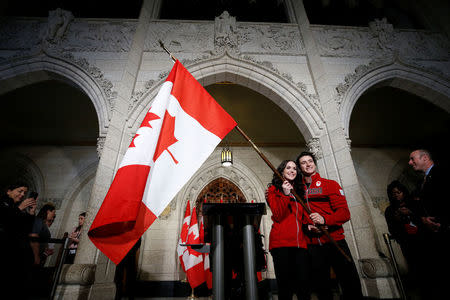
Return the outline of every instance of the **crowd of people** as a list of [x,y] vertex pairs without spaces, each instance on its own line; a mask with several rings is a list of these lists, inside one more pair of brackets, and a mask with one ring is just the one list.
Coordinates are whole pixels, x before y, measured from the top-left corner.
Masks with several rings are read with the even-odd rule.
[[[47,277],[51,278],[44,267],[48,257],[54,253],[54,244],[50,243],[51,235],[49,228],[54,222],[56,215],[56,208],[53,204],[49,203],[44,204],[36,214],[37,202],[37,193],[33,193],[28,194],[28,185],[23,182],[17,182],[8,186],[5,191],[0,197],[0,242],[2,246],[0,248],[0,266],[2,270],[9,270],[0,272],[0,281],[4,287],[1,292],[7,295],[14,295],[14,299],[32,299],[34,291],[48,289]],[[79,234],[82,224],[77,227],[78,234],[72,233],[70,237],[70,245],[75,249],[78,242]]]
[[398,181],[392,181],[387,188],[387,192],[390,203],[385,212],[385,216],[390,234],[399,244],[408,266],[408,275],[405,279],[407,286],[417,288],[421,298],[443,299],[445,292],[446,273],[450,266],[450,260],[447,255],[450,251],[449,240],[450,236],[449,215],[450,204],[444,190],[448,177],[440,166],[436,165],[429,150],[419,149],[412,152],[409,157],[409,165],[416,171],[423,175],[423,179],[417,187],[410,193],[404,184]]
[[[273,223],[269,240],[269,249],[272,256],[280,300],[291,299],[295,293],[298,300],[310,299],[313,292],[320,300],[333,299],[333,288],[332,274],[335,274],[343,299],[363,299],[359,275],[345,238],[343,225],[350,220],[350,213],[343,189],[336,181],[321,177],[317,170],[316,156],[309,152],[303,152],[294,160],[284,160],[278,167],[266,192],[266,200],[271,210]],[[417,189],[410,193],[404,184],[396,180],[387,185],[387,192],[390,204],[385,211],[386,222],[391,235],[399,244],[408,265],[410,278],[416,285],[422,287],[422,298],[441,299],[444,294],[446,272],[450,266],[448,255],[450,248],[448,241],[450,234],[449,215],[450,201],[446,201],[444,190],[447,179],[443,170],[435,164],[429,151],[420,149],[410,153],[409,164],[415,171],[423,173],[424,177]],[[35,268],[43,266],[48,256],[54,253],[49,244],[51,236],[49,228],[54,221],[56,209],[53,204],[44,204],[36,215],[37,195],[28,196],[28,185],[18,181],[7,188],[0,198],[0,258],[2,270],[0,281],[5,284],[5,295],[10,291],[18,298],[27,298],[29,289],[23,288],[23,283],[32,282]],[[73,263],[86,213],[81,213],[78,218],[78,224],[69,235],[70,241],[69,252],[65,263]]]
[[[273,260],[278,289],[278,300],[291,299],[295,293],[298,299],[310,299],[312,293],[316,293],[318,299],[333,299],[332,273],[335,275],[343,299],[362,299],[363,296],[358,272],[345,239],[343,224],[350,220],[350,213],[343,189],[337,182],[321,177],[317,170],[316,158],[309,152],[303,152],[294,160],[285,160],[278,167],[266,192],[266,200],[272,212],[273,225],[270,234],[269,247]],[[387,188],[390,205],[385,212],[386,221],[391,235],[400,245],[409,269],[409,276],[419,288],[420,298],[443,299],[445,284],[445,275],[450,265],[448,257],[449,250],[449,204],[444,195],[446,179],[442,170],[434,162],[429,151],[420,149],[412,152],[409,158],[409,164],[415,171],[423,173],[424,178],[419,187],[411,193],[402,183],[396,180],[390,183]]]

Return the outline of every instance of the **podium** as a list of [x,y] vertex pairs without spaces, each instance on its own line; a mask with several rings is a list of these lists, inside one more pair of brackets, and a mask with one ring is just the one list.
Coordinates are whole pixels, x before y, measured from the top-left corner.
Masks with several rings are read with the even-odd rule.
[[210,242],[211,246],[212,271],[213,279],[213,298],[216,300],[225,300],[225,270],[224,259],[227,254],[224,250],[226,241],[224,238],[224,229],[225,225],[232,224],[232,234],[240,234],[236,231],[242,230],[243,253],[245,278],[246,298],[249,300],[258,299],[256,268],[255,255],[255,230],[258,230],[262,215],[266,215],[266,208],[265,203],[203,203],[202,213],[204,217],[205,241]]

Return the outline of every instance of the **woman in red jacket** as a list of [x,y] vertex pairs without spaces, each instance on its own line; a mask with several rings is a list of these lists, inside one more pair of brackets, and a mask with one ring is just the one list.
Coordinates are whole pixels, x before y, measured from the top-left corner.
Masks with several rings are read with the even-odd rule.
[[278,299],[283,300],[287,299],[292,300],[294,292],[299,300],[310,299],[308,279],[308,262],[307,245],[305,236],[302,230],[302,220],[304,212],[303,207],[297,202],[291,192],[292,188],[301,198],[304,192],[301,186],[300,176],[298,176],[296,163],[291,160],[286,160],[281,163],[277,169],[280,174],[284,177],[284,182],[275,173],[267,192],[267,201],[272,213],[273,224],[270,234],[270,240],[269,249],[273,258],[274,265],[278,288]]

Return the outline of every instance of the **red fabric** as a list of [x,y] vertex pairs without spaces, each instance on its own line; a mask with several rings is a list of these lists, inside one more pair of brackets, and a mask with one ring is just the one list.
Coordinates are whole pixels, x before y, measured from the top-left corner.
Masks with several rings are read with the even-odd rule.
[[272,212],[272,219],[273,223],[269,239],[269,249],[284,247],[293,247],[306,248],[307,246],[305,236],[302,227],[302,221],[304,213],[303,207],[298,203],[290,200],[290,197],[285,195],[274,186],[273,185],[268,188],[267,199],[268,204]]
[[[236,122],[228,115],[184,67],[177,61],[171,71],[166,82],[156,97],[152,107],[148,112],[125,154],[107,194],[90,228],[88,235],[94,245],[117,265],[147,229],[170,202],[175,195],[214,150],[216,139],[207,139],[212,134],[221,139],[236,126]],[[181,131],[184,135],[175,137],[175,129],[178,117],[186,124],[193,124],[192,119],[187,116],[194,118],[194,123],[198,123],[204,127],[195,128],[200,133],[206,132],[202,136],[204,140],[198,138],[193,129],[184,127]],[[178,157],[172,153],[173,145],[180,145],[179,141],[185,141],[184,145],[198,145],[206,150],[200,154],[194,146],[183,152],[185,160],[179,164]],[[182,109],[177,111],[174,117],[167,112],[168,103],[176,104],[177,100]],[[164,159],[166,151],[171,158],[170,162]],[[187,167],[194,164],[195,168]],[[165,184],[160,183],[166,178]],[[165,174],[175,174],[169,177]]]
[[183,255],[184,251],[188,251],[186,246],[181,246],[181,244],[186,244],[187,242],[188,233],[190,221],[190,203],[188,200],[187,203],[184,217],[182,227],[181,229],[179,242],[177,248],[179,259],[184,272],[186,272],[185,266],[183,260]]
[[[325,225],[328,226],[328,231],[334,240],[341,240],[345,238],[344,231],[342,225],[350,219],[350,213],[343,190],[336,181],[322,178],[318,172],[312,176],[312,181],[309,187],[305,192],[305,200],[309,206],[312,212],[318,212],[325,220]],[[315,244],[319,244],[319,237],[320,239],[320,243],[325,243],[329,242],[329,238],[322,234],[307,234],[308,243]],[[306,224],[313,224],[310,218],[306,217],[303,222]]]
[[[96,247],[111,259],[117,265],[134,245],[148,227],[152,224],[156,217],[141,201],[142,194],[144,190],[149,170],[149,166],[135,165],[132,165],[119,169],[101,206],[98,213],[91,226],[89,233],[89,237]],[[117,233],[112,235],[112,232]]]
[[[171,73],[168,76],[167,81],[175,82],[171,92],[178,100],[183,110],[198,121],[206,129],[222,139],[227,135],[230,130],[234,128],[237,124],[209,94],[192,76],[179,61],[176,61]],[[217,116],[219,118],[211,118],[211,115]],[[223,124],[227,124],[227,126],[223,126]]]
[[[186,269],[187,278],[191,288],[194,288],[205,282],[205,274],[203,260],[203,255],[190,247],[188,247],[189,256],[184,262]],[[200,244],[200,237],[199,228],[197,220],[196,206],[192,212],[190,225],[187,242],[189,244]]]
[[[208,289],[212,289],[212,273],[210,269],[210,262],[209,253],[204,253],[203,256],[204,270],[205,274],[205,278]],[[205,243],[204,238],[204,227],[203,216],[201,216],[200,221],[200,235],[199,233],[200,239],[200,243],[204,244]]]

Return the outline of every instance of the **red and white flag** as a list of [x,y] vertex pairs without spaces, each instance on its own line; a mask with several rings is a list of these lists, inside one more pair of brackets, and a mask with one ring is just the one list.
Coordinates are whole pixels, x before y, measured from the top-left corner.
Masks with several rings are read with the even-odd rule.
[[[203,256],[203,260],[205,276],[205,279],[208,289],[212,289],[212,273],[210,269],[210,262],[209,253],[204,253]],[[200,239],[200,243],[205,243],[204,238],[204,221],[203,216],[201,216],[200,221],[200,235],[199,233]]]
[[177,251],[180,262],[184,272],[186,272],[186,271],[183,260],[183,254],[187,249],[187,247],[181,245],[187,243],[188,234],[190,223],[191,216],[190,215],[190,203],[191,202],[187,201],[186,209],[185,213],[181,230],[179,242],[178,241]]
[[[205,274],[204,270],[203,257],[202,253],[198,252],[194,250],[189,246],[188,249],[184,252],[183,256],[183,260],[186,271],[188,281],[191,287],[194,288],[205,282]],[[190,227],[189,227],[187,243],[190,244],[200,244],[200,237],[199,228],[197,220],[196,207],[194,207],[191,217]]]
[[112,260],[117,265],[147,229],[163,211],[178,192],[209,156],[222,139],[236,126],[236,122],[206,91],[184,67],[180,62],[177,60],[166,81],[161,88],[125,154],[107,194],[88,232],[89,237],[96,247]]

